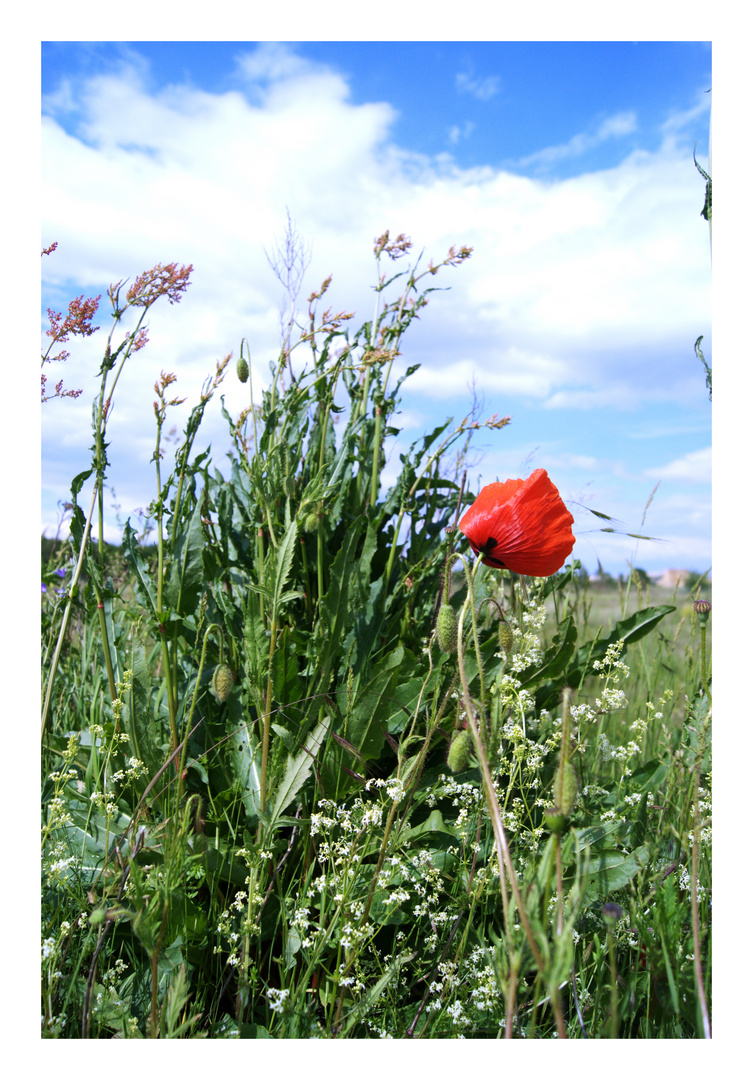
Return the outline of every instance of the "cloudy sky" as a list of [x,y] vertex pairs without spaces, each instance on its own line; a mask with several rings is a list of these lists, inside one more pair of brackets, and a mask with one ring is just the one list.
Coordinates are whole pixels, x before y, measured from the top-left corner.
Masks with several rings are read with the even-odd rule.
[[[459,421],[479,396],[483,415],[512,416],[509,427],[479,437],[471,488],[546,467],[576,517],[576,554],[589,570],[627,571],[627,561],[653,572],[669,566],[706,570],[711,564],[711,405],[693,343],[702,334],[705,357],[711,358],[709,232],[700,214],[705,188],[691,155],[708,171],[711,49],[706,42],[234,42],[80,43],[55,41],[42,46],[42,243],[60,246],[43,260],[42,332],[48,306],[61,312],[76,295],[102,295],[96,336],[73,344],[60,376],[83,396],[43,405],[42,526],[52,536],[73,476],[89,464],[91,406],[108,323],[107,286],[162,262],[193,263],[192,283],[180,305],[152,308],[149,345],[128,362],[109,425],[111,482],[121,521],[153,499],[154,383],[161,370],[174,372],[187,409],[171,418],[180,425],[218,359],[250,341],[255,385],[261,386],[279,344],[281,289],[267,263],[291,216],[311,255],[302,299],[331,274],[329,301],[335,310],[356,310],[356,326],[372,316],[374,279],[373,240],[386,229],[412,237],[415,257],[440,261],[451,245],[474,247],[472,259],[431,282],[444,286],[405,337],[402,363],[422,366],[404,386],[400,420],[408,443],[449,415]],[[199,449],[211,441],[214,463],[222,472],[228,439],[217,401],[208,411]],[[662,538],[654,544],[602,533],[584,505],[616,518],[625,530]],[[232,377],[222,386],[231,414],[245,404],[245,390]],[[117,513],[111,509],[107,537],[117,539]]]

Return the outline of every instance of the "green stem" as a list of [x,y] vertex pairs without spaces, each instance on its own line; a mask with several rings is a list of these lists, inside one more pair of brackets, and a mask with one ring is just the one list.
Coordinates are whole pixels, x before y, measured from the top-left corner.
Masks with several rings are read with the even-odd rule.
[[260,808],[263,813],[266,808],[267,790],[267,777],[273,689],[272,664],[276,644],[277,624],[277,612],[273,606],[270,630],[270,645],[268,661],[269,667],[263,722],[262,755],[260,783]]
[[701,678],[703,687],[710,707],[712,703],[712,699],[707,679],[706,633],[706,626],[701,624]]
[[41,732],[42,738],[50,715],[53,689],[57,670],[70,618],[74,596],[82,568],[93,515],[97,498],[97,481],[95,481],[90,510],[86,521],[77,563],[71,582],[58,638],[50,669],[42,714]]
[[608,938],[609,961],[610,971],[610,1021],[609,1026],[610,1038],[616,1039],[619,1038],[619,1006],[617,984],[617,971],[613,935],[611,928],[607,930]]
[[500,874],[500,885],[506,929],[508,933],[510,925],[507,892],[504,884],[506,875],[510,882],[519,916],[535,961],[540,973],[544,974],[544,962],[532,931],[513,865],[484,747],[476,721],[465,670],[463,655],[463,618],[468,607],[473,605],[473,584],[481,562],[477,561],[469,578],[470,589],[460,613],[458,624],[458,662],[466,713],[482,776],[484,792],[495,838],[495,845]]

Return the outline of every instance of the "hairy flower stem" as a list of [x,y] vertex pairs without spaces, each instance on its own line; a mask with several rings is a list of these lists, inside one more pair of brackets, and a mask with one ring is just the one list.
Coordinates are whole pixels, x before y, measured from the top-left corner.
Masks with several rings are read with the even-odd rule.
[[201,678],[205,662],[208,640],[212,631],[216,631],[220,638],[220,658],[222,663],[223,648],[222,643],[222,629],[216,624],[212,623],[207,628],[204,635],[198,670],[196,674],[194,689],[191,704],[185,724],[185,735],[183,740],[179,766],[177,766],[178,788],[177,805],[180,805],[183,793],[183,776],[187,752],[189,731],[196,705]]
[[[458,619],[458,663],[467,718],[481,772],[485,797],[493,829],[500,875],[500,885],[503,907],[506,935],[510,936],[509,902],[505,885],[505,873],[509,880],[518,914],[541,978],[545,980],[545,964],[532,930],[513,865],[485,749],[476,719],[464,665],[462,624],[464,615],[469,607],[474,611],[473,585],[478,568],[482,564],[478,560],[469,578],[470,588]],[[551,993],[551,1002],[557,1025],[559,1037],[564,1038],[566,1034],[559,998],[556,992]]]
[[[486,693],[483,669],[483,665],[478,630],[478,616],[474,596],[474,583],[477,572],[482,563],[478,560],[472,571],[464,560],[463,564],[468,588],[468,592],[465,607],[470,606],[472,629],[472,635],[476,657],[480,690],[480,703],[483,717],[486,718],[487,713],[486,704]],[[458,655],[461,651],[462,628],[459,623],[458,632]],[[481,732],[484,745],[486,745],[487,739],[486,722]],[[467,604],[470,598],[470,605]]]
[[711,1039],[711,1025],[703,982],[703,974],[701,966],[700,922],[698,906],[698,865],[701,831],[700,808],[700,776],[701,762],[710,720],[710,711],[705,720],[700,737],[698,758],[693,770],[694,818],[693,845],[691,855],[691,911],[694,948],[693,952],[694,978],[705,1039]]
[[701,624],[700,628],[701,632],[701,681],[710,707],[712,703],[711,693],[708,685],[706,643],[706,634],[707,628],[705,624]]
[[161,652],[166,688],[166,695],[173,751],[178,747],[177,716],[177,703],[172,675],[172,670],[167,638],[166,628],[161,618],[163,614],[164,550],[162,490],[160,465],[161,455],[160,445],[164,414],[162,410],[157,410],[157,438],[154,456],[157,484],[157,509],[156,514],[158,555],[157,576],[157,613],[159,621]]
[[[266,809],[267,789],[267,778],[273,689],[272,666],[276,642],[277,628],[277,612],[273,606],[271,619],[270,634],[270,644],[268,661],[269,667],[263,721],[261,773],[260,778],[260,808],[263,813]],[[259,827],[261,837],[261,823]]]
[[[513,892],[516,906],[538,968],[542,973],[544,969],[543,960],[532,932],[513,866],[483,742],[476,721],[465,669],[462,641],[463,637],[462,626],[464,617],[469,607],[473,608],[473,594],[470,590],[458,619],[458,662],[465,709],[481,772],[485,796],[495,838],[495,844],[500,874],[500,883],[506,930],[509,934],[509,901],[504,883],[507,877]],[[477,562],[470,577],[472,586],[481,563]]]
[[70,618],[76,588],[81,572],[83,564],[94,511],[96,505],[98,484],[95,482],[91,505],[84,529],[77,564],[72,576],[60,630],[50,669],[42,712],[41,731],[42,739],[50,715],[53,689],[57,670]]

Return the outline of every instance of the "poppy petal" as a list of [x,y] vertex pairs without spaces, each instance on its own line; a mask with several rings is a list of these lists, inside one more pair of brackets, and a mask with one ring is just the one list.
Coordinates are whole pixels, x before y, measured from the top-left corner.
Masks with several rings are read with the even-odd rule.
[[537,468],[527,480],[518,479],[486,485],[460,522],[459,528],[467,537],[474,551],[486,565],[508,569],[516,573],[540,577],[549,576],[561,568],[573,548],[575,540],[571,530],[573,519],[545,470]]

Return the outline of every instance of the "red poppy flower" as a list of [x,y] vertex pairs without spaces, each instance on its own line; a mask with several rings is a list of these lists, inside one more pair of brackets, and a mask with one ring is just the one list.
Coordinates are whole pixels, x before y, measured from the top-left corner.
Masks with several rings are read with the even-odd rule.
[[508,569],[516,573],[538,577],[550,576],[560,569],[573,548],[575,541],[571,528],[574,520],[544,469],[537,469],[526,480],[514,479],[485,486],[459,523],[459,527],[469,541],[474,552],[488,566]]

